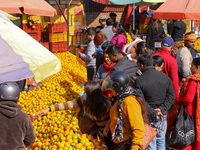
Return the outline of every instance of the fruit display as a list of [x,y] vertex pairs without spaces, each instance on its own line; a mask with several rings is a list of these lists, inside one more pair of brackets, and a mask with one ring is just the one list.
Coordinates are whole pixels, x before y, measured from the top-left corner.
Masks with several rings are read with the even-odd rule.
[[[60,72],[49,77],[42,81],[38,87],[30,91],[26,92],[24,91],[20,93],[18,104],[22,106],[22,111],[26,112],[27,114],[32,115],[45,108],[49,107],[50,105],[73,100],[76,99],[83,90],[79,85],[85,83],[87,79],[86,69],[83,61],[79,58],[68,52],[60,53],[54,54],[61,59],[62,68]],[[45,116],[40,116],[35,120],[33,121],[33,125],[36,137],[35,143],[27,149],[31,150],[75,150],[73,149],[82,150],[97,150],[108,149],[103,147],[102,140],[98,136],[94,139],[92,135],[82,134],[80,131],[78,124],[78,120],[76,117],[78,110],[69,110],[65,111],[48,112]]]

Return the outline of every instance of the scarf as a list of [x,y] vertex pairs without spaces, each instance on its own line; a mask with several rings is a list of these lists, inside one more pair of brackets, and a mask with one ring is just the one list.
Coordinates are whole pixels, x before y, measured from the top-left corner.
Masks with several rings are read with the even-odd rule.
[[[123,134],[122,130],[123,126],[123,120],[121,107],[123,102],[123,99],[131,95],[133,95],[142,97],[142,93],[140,89],[133,89],[129,86],[123,94],[119,95],[118,96],[119,99],[117,107],[118,115],[118,116],[115,127],[114,131],[112,135],[112,140],[115,141],[119,141],[123,140]],[[115,100],[116,102],[116,99]]]
[[[196,121],[196,141],[199,141],[195,143],[197,143],[200,142],[200,74],[195,74],[188,77],[184,80],[182,80],[180,84],[181,88],[179,98],[181,102],[181,99],[185,97],[187,86],[190,81],[191,80],[192,80],[196,81],[198,85],[197,86],[197,99],[196,116],[196,120],[193,121]],[[180,107],[180,103],[176,101],[175,100],[174,106],[170,115],[171,116],[170,120],[172,117],[175,121],[176,114],[178,113]]]
[[[103,60],[103,64],[106,69],[106,70],[110,71],[111,69],[116,63],[111,62],[111,64],[109,65],[104,61]],[[107,74],[107,76],[108,76],[108,75]]]

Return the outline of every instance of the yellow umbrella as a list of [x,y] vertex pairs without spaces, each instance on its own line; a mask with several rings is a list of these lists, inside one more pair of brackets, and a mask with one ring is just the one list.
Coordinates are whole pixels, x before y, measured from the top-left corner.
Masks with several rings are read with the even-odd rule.
[[1,10],[0,11],[0,12],[4,14],[8,19],[13,20],[19,20],[20,18],[21,17],[16,17],[5,12]]

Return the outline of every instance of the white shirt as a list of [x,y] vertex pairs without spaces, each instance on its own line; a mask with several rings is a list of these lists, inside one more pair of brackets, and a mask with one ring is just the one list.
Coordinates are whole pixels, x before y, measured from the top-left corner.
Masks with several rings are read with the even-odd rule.
[[126,48],[127,48],[127,54],[130,54],[130,50],[131,48],[136,42],[141,41],[143,40],[137,37],[134,41],[132,41],[128,44]]

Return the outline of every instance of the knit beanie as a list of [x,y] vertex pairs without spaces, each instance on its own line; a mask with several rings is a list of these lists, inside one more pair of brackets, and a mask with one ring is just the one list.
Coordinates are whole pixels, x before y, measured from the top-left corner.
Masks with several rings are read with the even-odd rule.
[[94,41],[95,45],[101,45],[104,41],[104,35],[101,33],[100,33],[96,34],[96,36],[94,37]]

